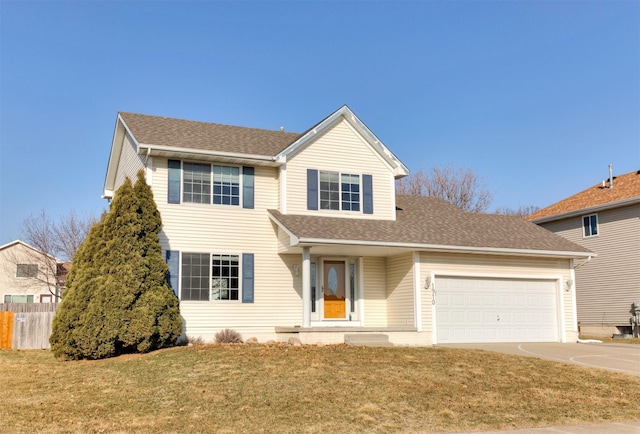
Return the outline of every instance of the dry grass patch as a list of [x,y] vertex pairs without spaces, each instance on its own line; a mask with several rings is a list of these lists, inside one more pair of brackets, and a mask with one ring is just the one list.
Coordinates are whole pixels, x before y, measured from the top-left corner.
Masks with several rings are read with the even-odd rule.
[[0,431],[7,432],[379,432],[417,431],[438,432],[526,427],[587,422],[627,420],[640,413],[640,378],[626,375],[536,359],[481,351],[449,348],[375,348],[336,346],[315,347],[206,345],[170,349],[133,357],[121,357],[99,361],[57,362],[48,351],[0,351],[0,370],[3,374],[3,386],[0,390]]

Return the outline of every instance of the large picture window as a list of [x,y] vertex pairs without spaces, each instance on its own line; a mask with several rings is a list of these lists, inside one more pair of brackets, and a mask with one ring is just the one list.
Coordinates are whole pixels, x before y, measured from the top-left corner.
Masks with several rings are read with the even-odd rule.
[[200,301],[222,300],[235,301],[240,300],[240,263],[238,255],[229,255],[193,253],[182,253],[181,300]]

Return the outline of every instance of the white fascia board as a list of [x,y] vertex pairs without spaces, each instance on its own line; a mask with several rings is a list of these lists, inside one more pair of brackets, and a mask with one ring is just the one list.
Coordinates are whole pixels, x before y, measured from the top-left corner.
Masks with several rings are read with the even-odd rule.
[[545,223],[553,221],[560,220],[572,217],[590,214],[597,212],[624,206],[640,203],[640,196],[626,199],[618,201],[575,210],[560,214],[540,218],[528,221],[536,224]]
[[275,217],[270,213],[268,213],[270,219],[290,237],[290,246],[294,246],[299,244],[299,238],[296,236],[287,228]]
[[394,169],[394,176],[399,177],[409,175],[409,169],[388,149],[366,125],[346,106],[343,106],[348,113],[347,119],[362,132],[368,140],[387,160],[391,162]]
[[338,245],[384,247],[399,247],[425,251],[431,251],[455,253],[468,253],[481,254],[504,255],[529,256],[568,258],[584,258],[598,256],[594,253],[588,252],[556,251],[548,250],[513,249],[507,248],[478,247],[464,246],[457,246],[439,245],[412,243],[390,242],[363,241],[359,240],[342,240],[311,238],[298,238],[298,245],[311,245],[315,244],[330,245]]
[[140,153],[140,145],[135,137],[132,133],[119,113],[118,114],[114,131],[113,138],[105,180],[102,198],[108,199],[112,198],[115,185],[116,173],[121,156],[123,143],[125,135],[129,136],[136,149],[136,153]]
[[237,153],[205,150],[196,150],[192,148],[187,148],[161,145],[157,145],[141,143],[139,144],[138,153],[143,149],[149,150],[152,156],[154,151],[157,151],[169,153],[183,154],[204,155],[208,156],[239,159],[249,161],[258,161],[275,162],[274,157],[262,155]]

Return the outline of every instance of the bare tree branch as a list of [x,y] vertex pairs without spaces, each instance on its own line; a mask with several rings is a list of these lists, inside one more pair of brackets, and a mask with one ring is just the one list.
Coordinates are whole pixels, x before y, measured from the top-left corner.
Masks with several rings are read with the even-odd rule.
[[[21,230],[24,241],[38,251],[29,249],[29,254],[32,258],[32,262],[39,265],[38,273],[36,279],[47,286],[50,293],[59,298],[70,267],[62,262],[70,262],[87,234],[90,228],[97,220],[94,216],[86,215],[80,218],[72,210],[55,222],[42,209],[39,214],[30,217],[24,220]],[[24,258],[15,258],[14,264],[24,263]]]
[[522,217],[525,217],[536,212],[536,211],[540,210],[540,207],[532,205],[527,206],[520,206],[516,209],[507,207],[501,207],[496,209],[495,213],[498,214],[510,215],[514,215]]
[[438,197],[466,211],[473,212],[485,212],[492,201],[492,195],[485,187],[482,179],[472,169],[456,168],[451,165],[443,167],[434,166],[428,173],[422,169],[396,182],[396,193],[401,194],[431,196]]
[[75,255],[80,245],[87,235],[92,225],[97,221],[95,217],[86,215],[82,218],[78,218],[73,210],[66,215],[62,216],[58,222],[54,225],[53,229],[57,253],[68,261],[71,261]]

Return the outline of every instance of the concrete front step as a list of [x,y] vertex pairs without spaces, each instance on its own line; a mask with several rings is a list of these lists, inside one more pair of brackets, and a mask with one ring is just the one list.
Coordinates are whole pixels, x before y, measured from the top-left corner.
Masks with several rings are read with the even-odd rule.
[[347,345],[356,346],[394,346],[389,340],[388,335],[379,333],[374,334],[368,333],[360,333],[356,334],[344,334],[344,341]]

